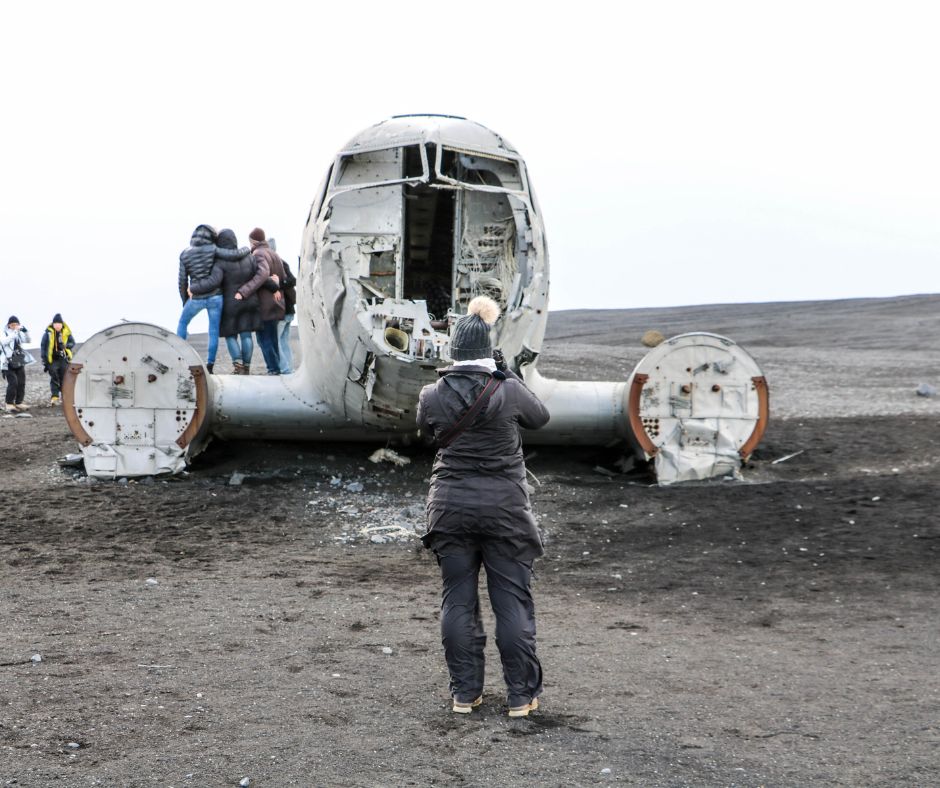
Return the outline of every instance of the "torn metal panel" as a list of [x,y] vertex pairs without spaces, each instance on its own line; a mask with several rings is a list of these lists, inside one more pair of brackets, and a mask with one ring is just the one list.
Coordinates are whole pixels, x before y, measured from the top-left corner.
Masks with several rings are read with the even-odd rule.
[[702,419],[683,422],[671,422],[672,432],[664,436],[654,459],[654,465],[658,483],[664,485],[682,481],[700,480],[737,474],[741,464],[741,459],[733,433],[723,428],[718,419]]

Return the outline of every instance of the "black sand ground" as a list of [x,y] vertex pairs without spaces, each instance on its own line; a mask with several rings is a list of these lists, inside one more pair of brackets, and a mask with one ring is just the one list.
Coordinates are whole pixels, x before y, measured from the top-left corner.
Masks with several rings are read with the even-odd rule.
[[[550,542],[536,576],[540,649],[547,677],[542,710],[523,721],[507,719],[495,643],[489,645],[488,687],[482,709],[466,718],[450,714],[437,625],[439,584],[435,562],[411,537],[373,543],[374,527],[398,523],[403,533],[420,521],[431,455],[410,449],[412,464],[396,471],[366,461],[374,446],[216,443],[184,477],[152,483],[89,483],[60,469],[54,460],[75,447],[59,412],[35,406],[32,418],[0,419],[0,786],[122,786],[289,785],[590,785],[612,783],[661,786],[932,785],[940,782],[940,616],[938,612],[940,401],[913,394],[919,382],[940,383],[939,296],[864,301],[553,314],[540,370],[565,378],[625,378],[643,352],[637,339],[649,327],[670,335],[692,329],[717,331],[742,342],[768,373],[774,416],[743,482],[657,488],[641,475],[610,477],[593,470],[605,456],[540,448],[528,463],[539,482],[533,499]],[[31,395],[39,403],[42,375],[31,371]],[[229,485],[234,470],[248,475],[242,486]]]

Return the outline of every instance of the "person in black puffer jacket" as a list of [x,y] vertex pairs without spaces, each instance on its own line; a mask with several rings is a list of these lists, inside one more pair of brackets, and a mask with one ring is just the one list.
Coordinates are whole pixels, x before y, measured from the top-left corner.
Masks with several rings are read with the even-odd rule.
[[443,579],[441,629],[455,713],[469,713],[482,702],[485,637],[479,608],[478,577],[481,565],[485,568],[489,595],[496,621],[496,638],[508,690],[509,716],[520,717],[537,708],[542,688],[542,668],[536,654],[534,604],[530,585],[534,560],[543,554],[541,539],[529,501],[519,428],[538,429],[550,420],[548,410],[513,371],[496,366],[490,341],[490,327],[499,316],[499,306],[486,296],[474,298],[452,332],[451,345],[453,365],[439,370],[440,380],[421,389],[416,420],[421,432],[432,436],[440,446],[434,462],[427,505],[428,530],[421,541],[436,554]]
[[[202,223],[194,231],[191,238],[190,246],[181,253],[179,265],[178,286],[183,305],[183,309],[178,324],[177,335],[184,339],[188,338],[188,324],[203,309],[207,310],[209,321],[209,338],[207,358],[207,370],[212,373],[217,352],[222,303],[222,296],[219,288],[220,280],[213,269],[216,253],[216,231],[211,227]],[[194,285],[199,295],[192,296]]]
[[209,297],[220,293],[217,281],[213,285],[206,281],[212,274],[216,253],[216,231],[210,225],[200,224],[193,232],[189,247],[180,254],[178,280],[179,293],[183,304],[190,300],[191,283],[199,283],[201,297]]
[[[223,229],[218,235],[216,243],[217,249],[215,268],[221,275],[220,286],[223,302],[218,334],[225,339],[228,350],[233,362],[234,374],[249,374],[254,345],[252,332],[261,328],[258,294],[254,292],[241,299],[236,298],[236,293],[257,274],[257,265],[248,247],[238,248],[236,235],[231,229]],[[193,296],[201,295],[201,287],[211,287],[212,278],[193,286]],[[239,255],[232,259],[231,254]]]

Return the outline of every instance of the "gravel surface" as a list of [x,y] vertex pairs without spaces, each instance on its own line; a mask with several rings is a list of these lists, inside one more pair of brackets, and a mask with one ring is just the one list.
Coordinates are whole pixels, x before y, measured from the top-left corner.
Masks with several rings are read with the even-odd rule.
[[548,543],[535,580],[540,650],[547,680],[541,709],[526,719],[509,720],[494,641],[488,643],[488,684],[481,709],[467,716],[451,714],[438,630],[439,580],[435,562],[410,533],[421,525],[431,454],[411,447],[404,468],[367,461],[375,446],[214,442],[185,475],[168,480],[96,483],[55,461],[76,448],[58,409],[38,406],[45,393],[42,371],[30,370],[31,418],[1,418],[0,489],[0,785],[255,786],[493,785],[791,786],[804,785],[932,785],[940,782],[940,677],[938,647],[940,400],[915,395],[919,383],[940,384],[940,366],[933,335],[940,297],[552,314],[540,370],[564,378],[625,378],[644,352],[638,340],[648,328],[670,336],[695,327],[737,339],[762,365],[770,381],[773,418],[741,481],[655,487],[643,473],[610,476],[612,454],[538,447],[527,463],[537,479],[533,500]]

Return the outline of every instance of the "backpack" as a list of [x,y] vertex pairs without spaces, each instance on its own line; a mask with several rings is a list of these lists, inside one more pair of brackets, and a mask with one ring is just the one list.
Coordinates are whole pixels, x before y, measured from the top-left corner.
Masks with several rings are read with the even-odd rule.
[[8,363],[9,369],[18,369],[24,367],[26,362],[26,355],[18,341],[14,343],[13,352],[9,359]]

